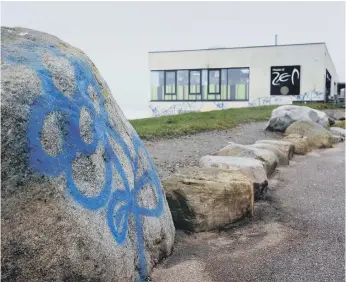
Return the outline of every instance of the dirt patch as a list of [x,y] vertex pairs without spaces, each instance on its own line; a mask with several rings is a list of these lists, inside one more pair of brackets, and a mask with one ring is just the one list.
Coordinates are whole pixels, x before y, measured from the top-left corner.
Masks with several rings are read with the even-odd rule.
[[161,268],[160,271],[156,271],[153,275],[151,281],[155,281],[159,282],[163,281],[168,282],[213,282],[212,278],[206,273],[204,263],[198,260],[192,260],[188,260],[177,264],[170,268]]
[[157,141],[145,141],[145,145],[153,159],[161,179],[166,177],[182,168],[190,166],[197,166],[201,157],[215,152],[225,146],[230,142],[240,143],[245,145],[252,144],[256,141],[262,139],[278,139],[283,135],[280,133],[267,132],[263,130],[265,128],[266,122],[255,122],[251,123],[245,124],[230,130],[207,132],[189,136],[185,136],[172,139]]
[[[243,271],[243,265],[253,260],[254,256],[257,260],[261,261],[260,257],[265,257],[272,252],[276,252],[279,245],[282,251],[283,246],[289,246],[290,242],[295,240],[301,236],[304,232],[303,228],[298,228],[285,223],[290,222],[290,215],[282,212],[279,201],[276,198],[276,190],[284,185],[283,174],[283,170],[278,168],[275,172],[269,184],[270,193],[262,200],[255,203],[255,215],[251,218],[246,218],[235,223],[221,230],[189,234],[179,230],[177,230],[173,255],[167,259],[158,267],[154,270],[151,280],[156,282],[163,281],[180,281],[184,282],[197,281],[202,282],[231,281],[229,277],[237,277],[242,275],[238,271]],[[229,261],[232,261],[232,269],[228,269],[230,265]]]

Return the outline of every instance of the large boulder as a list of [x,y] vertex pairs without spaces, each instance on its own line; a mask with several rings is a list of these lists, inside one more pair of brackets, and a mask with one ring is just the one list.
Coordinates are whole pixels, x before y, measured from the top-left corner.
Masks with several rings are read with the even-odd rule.
[[278,165],[287,165],[289,164],[289,160],[287,156],[285,155],[283,151],[282,151],[276,146],[272,144],[264,143],[254,143],[256,144],[252,144],[251,147],[268,150],[272,152],[276,155],[278,161]]
[[198,232],[215,229],[221,229],[225,227],[247,215],[253,215],[254,201],[253,187],[250,180],[246,176],[239,172],[214,168],[206,168],[190,167],[172,175],[163,180],[163,185],[175,225],[177,228],[194,232]]
[[278,160],[275,154],[269,150],[256,148],[246,145],[237,144],[232,142],[228,145],[212,155],[215,156],[224,156],[243,157],[257,159],[263,162],[264,167],[268,176],[270,176],[274,171],[278,163]]
[[286,129],[285,135],[296,134],[302,135],[307,137],[308,139],[308,143],[311,148],[329,148],[333,147],[334,139],[331,133],[320,125],[310,121],[297,121],[292,124]]
[[344,128],[336,127],[331,127],[330,130],[331,133],[334,134],[339,135],[343,137],[345,137],[345,134],[346,130]]
[[275,146],[283,153],[288,160],[292,159],[294,151],[294,147],[292,143],[286,141],[278,140],[259,140],[254,143],[256,144],[267,144]]
[[326,128],[334,122],[328,118],[327,114],[321,111],[315,110],[311,108],[304,106],[289,105],[285,105],[277,108],[273,110],[271,117],[266,126],[266,130],[283,132],[294,122],[299,120],[310,121],[321,125]]
[[133,281],[144,280],[158,261],[171,253],[174,241],[175,229],[168,205],[153,163],[142,142],[115,102],[109,88],[92,62],[83,52],[51,35],[27,29],[2,27],[1,49],[2,53],[1,70],[1,151],[1,191],[2,201],[1,214],[2,240],[1,245],[2,281]]
[[201,167],[209,168],[212,167],[224,169],[234,171],[238,171],[248,177],[252,182],[254,186],[254,194],[255,200],[260,199],[267,190],[268,183],[268,179],[262,162],[258,160],[250,158],[235,157],[221,156],[210,156],[208,155],[201,158],[199,163]]
[[345,120],[345,110],[343,109],[337,109],[339,110],[332,109],[328,109],[323,111],[332,119],[337,120]]
[[298,134],[289,134],[283,138],[283,140],[292,143],[294,146],[294,153],[300,155],[304,155],[312,150],[311,149],[309,146],[308,140],[309,139],[305,136]]
[[339,110],[335,111],[334,116],[335,119],[338,120],[345,120],[345,110],[343,109],[344,110]]

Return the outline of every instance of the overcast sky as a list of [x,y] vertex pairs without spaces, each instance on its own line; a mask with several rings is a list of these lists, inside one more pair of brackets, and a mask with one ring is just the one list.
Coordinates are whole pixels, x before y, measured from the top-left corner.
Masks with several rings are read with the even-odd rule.
[[326,42],[329,51],[341,81],[345,79],[345,2],[339,2],[1,2],[1,24],[10,27],[21,26],[50,33],[83,50],[94,62],[109,85],[114,96],[126,115],[130,118],[138,117],[135,111],[147,111],[150,95],[148,63],[148,51],[218,47],[229,47],[274,44],[274,34],[278,33],[278,44],[318,42]]

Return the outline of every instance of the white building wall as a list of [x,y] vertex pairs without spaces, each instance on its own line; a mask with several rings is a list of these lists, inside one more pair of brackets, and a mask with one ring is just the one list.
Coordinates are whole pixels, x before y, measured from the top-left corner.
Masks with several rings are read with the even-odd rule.
[[[237,101],[225,102],[221,102],[213,108],[221,108],[220,103],[224,108],[253,106],[267,104],[290,104],[295,99],[308,101],[315,100],[324,100],[325,82],[325,72],[326,66],[332,64],[330,57],[325,55],[326,51],[325,43],[317,43],[319,44],[257,47],[228,49],[206,50],[167,52],[149,53],[149,70],[156,70],[202,69],[213,68],[236,68],[247,67],[250,69],[249,80],[249,102]],[[300,97],[292,96],[270,96],[271,72],[271,66],[289,66],[291,65],[300,65],[301,69],[300,90]],[[203,109],[206,104],[217,104],[213,102],[188,102],[184,103],[172,102],[153,102],[150,106],[170,109],[173,105],[197,103],[192,108],[195,110]],[[336,72],[334,66],[327,68],[332,76],[336,78]]]

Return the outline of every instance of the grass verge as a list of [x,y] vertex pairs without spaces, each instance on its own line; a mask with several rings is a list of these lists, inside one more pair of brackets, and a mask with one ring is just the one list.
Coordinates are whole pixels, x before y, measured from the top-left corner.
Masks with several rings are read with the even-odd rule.
[[338,127],[346,129],[346,126],[345,121],[336,121],[334,125],[331,126],[336,127]]
[[[264,121],[269,119],[273,110],[279,106],[277,104],[272,106],[264,106],[243,108],[239,108],[224,110],[219,110],[207,112],[196,112],[177,115],[131,120],[130,122],[142,139],[150,140],[176,137],[180,136],[215,130],[222,130],[234,128],[240,124],[255,121]],[[308,106],[317,109],[326,109],[335,108],[335,105],[329,104],[304,104],[304,106]]]

